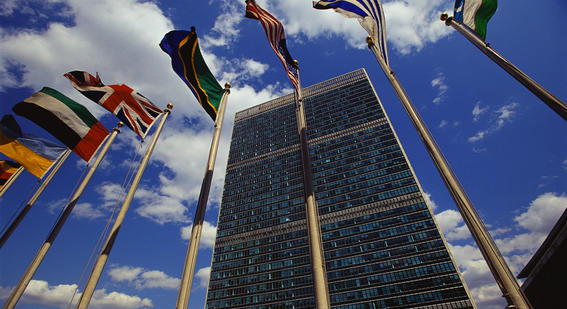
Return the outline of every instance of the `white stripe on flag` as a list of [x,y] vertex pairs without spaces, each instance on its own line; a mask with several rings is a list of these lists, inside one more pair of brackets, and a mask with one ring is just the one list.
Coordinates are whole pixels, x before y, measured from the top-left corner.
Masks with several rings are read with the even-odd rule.
[[49,95],[42,92],[36,92],[31,96],[23,101],[29,104],[34,104],[47,110],[53,114],[68,126],[74,131],[82,138],[87,135],[91,128],[87,126],[81,118],[70,108],[65,104],[53,97]]

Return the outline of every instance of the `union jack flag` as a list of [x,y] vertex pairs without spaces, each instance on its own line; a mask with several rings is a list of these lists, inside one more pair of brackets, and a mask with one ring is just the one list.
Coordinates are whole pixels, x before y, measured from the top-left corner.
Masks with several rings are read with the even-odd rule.
[[104,85],[97,73],[96,77],[87,72],[81,71],[72,71],[63,75],[70,80],[72,86],[88,98],[102,106],[115,115],[130,128],[143,139],[146,135],[154,121],[163,111],[157,107],[145,97],[128,86],[124,84],[108,85]]
[[264,29],[269,42],[272,48],[284,66],[284,67],[289,78],[296,89],[299,89],[299,74],[298,69],[293,60],[286,46],[285,34],[283,26],[279,20],[263,9],[253,0],[246,0],[247,5],[246,10],[246,17],[259,20]]

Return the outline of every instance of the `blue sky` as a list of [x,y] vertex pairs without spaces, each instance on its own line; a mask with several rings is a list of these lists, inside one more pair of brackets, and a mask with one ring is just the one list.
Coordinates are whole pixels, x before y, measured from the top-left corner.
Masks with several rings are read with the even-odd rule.
[[[291,85],[257,21],[244,18],[244,1],[214,0],[203,1],[69,0],[3,0],[0,5],[0,107],[2,114],[10,113],[13,105],[46,85],[55,88],[83,104],[110,130],[117,122],[114,116],[76,92],[62,75],[71,70],[98,72],[105,84],[126,83],[162,108],[172,101],[174,107],[114,247],[90,308],[172,308],[175,303],[190,229],[211,140],[213,123],[171,68],[168,56],[159,49],[158,43],[168,30],[196,27],[204,57],[222,86],[227,80],[233,86],[228,105],[189,308],[203,307],[231,131],[235,112],[291,92]],[[440,11],[452,11],[452,0],[384,0],[390,64],[413,101],[516,275],[524,266],[567,205],[567,123],[451,28],[439,20]],[[407,115],[365,43],[366,34],[357,22],[330,11],[315,11],[308,0],[258,0],[259,4],[283,21],[290,53],[299,61],[303,87],[365,67],[415,170],[468,285],[479,308],[502,308],[504,304],[500,293]],[[66,308],[74,292],[82,292],[86,263],[117,201],[118,193],[140,144],[133,132],[123,129],[34,278],[17,308]],[[564,38],[566,2],[562,0],[537,1],[502,1],[488,28],[487,40],[491,46],[563,101],[567,100],[567,43]],[[15,233],[0,251],[0,301],[4,301],[41,245],[86,166],[73,154]],[[0,201],[0,224],[2,228],[32,192],[38,181],[26,172]],[[54,140],[50,135],[23,118],[16,117],[24,131]]]

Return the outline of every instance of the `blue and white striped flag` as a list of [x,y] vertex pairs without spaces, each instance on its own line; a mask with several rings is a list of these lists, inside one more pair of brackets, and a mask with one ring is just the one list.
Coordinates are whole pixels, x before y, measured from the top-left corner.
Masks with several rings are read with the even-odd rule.
[[338,13],[349,18],[357,18],[362,26],[368,33],[378,48],[383,59],[388,65],[388,56],[386,43],[385,26],[385,20],[380,0],[329,0],[327,1],[321,1],[313,2],[313,7],[316,9],[333,9]]

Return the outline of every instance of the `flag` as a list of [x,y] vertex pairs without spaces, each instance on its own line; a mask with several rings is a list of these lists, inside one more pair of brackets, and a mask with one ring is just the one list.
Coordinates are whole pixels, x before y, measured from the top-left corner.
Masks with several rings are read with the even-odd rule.
[[40,91],[35,93],[31,96],[13,107],[13,111],[17,114],[26,118],[34,122],[50,133],[83,159],[88,162],[96,151],[100,146],[109,133],[99,121],[83,106],[51,88],[45,87]]
[[0,190],[12,176],[19,168],[21,165],[15,162],[8,160],[4,160],[0,161]]
[[313,2],[313,7],[316,9],[333,9],[338,13],[349,18],[357,18],[361,25],[367,32],[380,51],[380,55],[387,65],[389,63],[386,40],[385,18],[380,0],[330,0],[328,1],[321,1]]
[[124,84],[108,85],[104,85],[98,75],[95,77],[87,72],[81,71],[72,71],[63,75],[70,80],[72,86],[88,98],[102,106],[115,115],[127,126],[131,129],[143,139],[156,119],[163,111],[158,108],[145,97],[128,86]]
[[497,8],[497,0],[458,0],[455,2],[454,15],[454,19],[469,27],[472,30],[484,41],[486,37],[486,27],[489,20],[493,15]]
[[42,178],[52,165],[59,157],[66,148],[55,143],[30,135],[22,133],[21,129],[12,115],[5,115],[0,122],[0,152],[22,165],[25,169],[38,178]]
[[264,29],[270,45],[284,66],[284,67],[289,78],[296,89],[299,89],[299,72],[286,46],[285,34],[283,26],[279,20],[263,9],[253,0],[246,0],[247,5],[246,10],[246,17],[259,20]]
[[177,30],[171,31],[167,33],[159,44],[161,49],[170,56],[173,69],[191,90],[201,105],[213,120],[215,120],[224,90],[223,89],[210,71],[202,56],[194,26],[191,31]]

